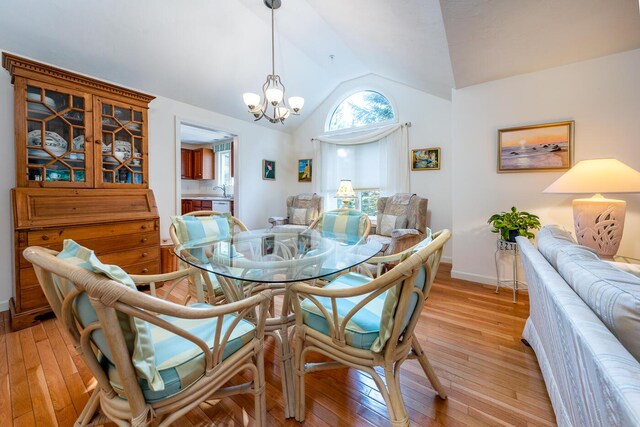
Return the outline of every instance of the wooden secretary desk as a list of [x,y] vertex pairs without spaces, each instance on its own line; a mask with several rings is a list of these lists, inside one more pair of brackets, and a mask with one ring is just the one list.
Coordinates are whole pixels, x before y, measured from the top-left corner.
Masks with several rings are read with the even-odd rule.
[[154,274],[160,272],[160,251],[159,220],[153,192],[148,188],[148,165],[147,116],[148,104],[154,97],[3,52],[2,63],[12,76],[15,99],[16,188],[12,190],[15,274],[14,298],[10,300],[11,328],[15,330],[30,326],[50,310],[31,265],[22,255],[24,248],[34,245],[60,250],[64,239],[72,239],[94,251],[103,262],[118,265],[131,274]]

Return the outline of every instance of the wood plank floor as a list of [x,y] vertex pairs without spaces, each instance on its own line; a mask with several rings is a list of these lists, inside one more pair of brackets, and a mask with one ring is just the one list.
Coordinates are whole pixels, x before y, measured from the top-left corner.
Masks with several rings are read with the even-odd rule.
[[[510,291],[505,289],[497,296],[492,288],[450,278],[450,265],[442,265],[417,329],[417,335],[449,395],[446,401],[439,400],[415,360],[403,364],[402,388],[412,425],[423,426],[439,425],[544,426],[555,425],[555,419],[534,353],[519,341],[528,313],[527,293],[520,293],[517,304],[512,304]],[[33,327],[16,333],[8,332],[8,312],[0,313],[0,426],[72,426],[96,384],[91,374],[70,343],[57,320],[51,319]],[[389,426],[388,415],[384,402],[371,377],[350,368],[308,374],[306,391],[307,409],[306,426]],[[248,395],[202,404],[173,425],[179,426],[242,426],[253,423],[253,399]],[[266,355],[267,399],[268,423],[274,426],[300,426],[295,420],[284,420],[279,367],[274,355],[273,341],[268,338]]]

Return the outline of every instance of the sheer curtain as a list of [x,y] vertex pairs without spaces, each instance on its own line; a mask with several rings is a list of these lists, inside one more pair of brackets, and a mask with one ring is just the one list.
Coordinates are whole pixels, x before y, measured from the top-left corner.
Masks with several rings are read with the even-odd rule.
[[354,134],[321,136],[311,139],[314,146],[314,154],[318,179],[314,179],[314,191],[325,196],[325,207],[328,207],[341,179],[351,179],[354,189],[368,189],[379,188],[381,195],[389,195],[399,192],[410,192],[409,174],[408,130],[409,124],[396,124]]

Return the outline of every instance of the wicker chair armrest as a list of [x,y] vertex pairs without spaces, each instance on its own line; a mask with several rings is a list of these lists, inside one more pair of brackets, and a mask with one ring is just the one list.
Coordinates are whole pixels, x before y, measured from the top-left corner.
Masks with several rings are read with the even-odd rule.
[[394,229],[391,234],[392,239],[398,239],[409,238],[415,236],[421,236],[421,234],[418,230],[414,229]]
[[147,275],[129,275],[132,280],[137,284],[147,284],[153,282],[163,282],[167,281],[186,277],[194,273],[198,269],[192,268],[187,268],[173,272],[157,274]]

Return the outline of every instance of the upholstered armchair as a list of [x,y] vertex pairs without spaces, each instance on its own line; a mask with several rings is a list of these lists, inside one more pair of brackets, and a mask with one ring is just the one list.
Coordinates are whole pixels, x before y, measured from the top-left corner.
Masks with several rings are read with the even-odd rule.
[[273,231],[303,231],[316,219],[317,219],[322,211],[323,198],[315,193],[305,193],[295,196],[289,196],[286,201],[287,209],[287,217],[272,217],[267,220],[275,230]]
[[399,193],[392,196],[379,198],[377,205],[377,223],[374,232],[369,237],[378,241],[382,244],[381,255],[389,255],[400,252],[415,245],[425,238],[427,227],[426,222],[428,199],[422,198],[414,194]]

